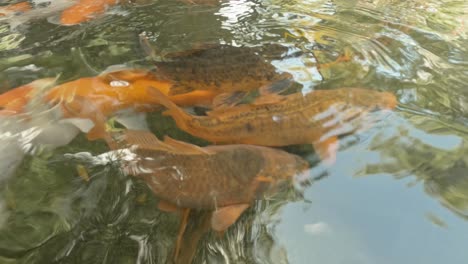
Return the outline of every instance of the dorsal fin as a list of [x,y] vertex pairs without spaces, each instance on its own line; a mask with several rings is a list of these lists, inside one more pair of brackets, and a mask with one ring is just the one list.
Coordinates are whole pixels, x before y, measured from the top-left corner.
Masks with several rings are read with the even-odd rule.
[[284,73],[279,76],[280,79],[274,82],[264,85],[263,86],[259,88],[259,93],[262,95],[278,94],[285,91],[290,88],[293,83],[293,81],[291,75],[287,73]]
[[186,154],[213,154],[213,152],[205,149],[201,147],[195,145],[180,141],[174,139],[168,136],[164,136],[164,143],[171,146],[178,151],[182,152]]
[[148,131],[130,130],[126,130],[122,132],[116,132],[112,133],[110,138],[106,141],[111,149],[118,149],[131,146],[137,146],[141,149],[148,149],[164,151],[169,151],[174,152],[173,148],[162,142],[152,133]]
[[215,108],[231,107],[234,106],[244,99],[247,93],[242,91],[234,91],[236,92],[227,93],[223,93],[216,96],[213,100],[212,107]]

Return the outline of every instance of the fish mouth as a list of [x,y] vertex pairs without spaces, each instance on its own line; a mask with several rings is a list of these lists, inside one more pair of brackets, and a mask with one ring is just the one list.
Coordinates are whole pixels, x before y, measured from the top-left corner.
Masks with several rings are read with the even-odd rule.
[[394,94],[387,92],[383,92],[382,95],[382,103],[374,107],[380,108],[376,110],[387,109],[395,109],[398,103],[396,96]]

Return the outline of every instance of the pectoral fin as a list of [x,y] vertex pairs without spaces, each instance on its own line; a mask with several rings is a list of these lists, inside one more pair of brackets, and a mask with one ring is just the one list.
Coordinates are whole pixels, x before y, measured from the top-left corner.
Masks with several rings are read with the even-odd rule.
[[315,150],[318,155],[323,162],[328,165],[333,165],[336,161],[336,156],[339,146],[339,141],[337,137],[333,136],[323,140],[324,141],[319,141],[313,144]]
[[182,218],[179,227],[178,235],[177,236],[176,243],[174,251],[174,260],[177,260],[179,255],[180,250],[182,243],[183,236],[185,232],[187,226],[190,213],[190,209],[189,208],[185,208],[182,212]]
[[211,226],[213,230],[220,232],[224,231],[237,221],[237,220],[240,216],[249,206],[249,204],[235,204],[237,205],[232,205],[220,208],[218,210],[214,211],[212,217],[211,222]]
[[236,91],[238,92],[227,93],[223,93],[218,95],[214,98],[212,107],[215,108],[229,107],[233,106],[237,104],[244,99],[247,93],[246,92]]
[[103,139],[107,137],[108,135],[108,133],[105,126],[105,123],[101,122],[95,122],[95,124],[93,128],[87,133],[87,136],[88,140],[93,141],[91,140]]
[[148,131],[149,129],[146,120],[146,113],[128,112],[127,113],[123,113],[118,115],[116,115],[115,120],[124,126],[129,129],[141,130],[145,130]]
[[61,123],[67,123],[71,124],[76,127],[82,132],[87,133],[91,131],[95,125],[93,121],[91,119],[85,118],[68,118],[58,121]]
[[203,211],[205,212],[200,212],[196,215],[190,215],[189,221],[191,224],[191,228],[186,228],[182,240],[179,253],[177,259],[174,255],[174,263],[192,263],[193,258],[196,252],[197,246],[200,240],[206,233],[210,231],[210,226],[211,212]]
[[285,78],[263,86],[259,88],[259,91],[261,95],[279,94],[280,93],[285,91],[289,88],[290,88],[293,83],[292,79],[285,77]]
[[158,204],[158,209],[162,211],[169,212],[177,212],[181,209],[176,205],[171,203],[163,200],[160,200]]
[[195,89],[192,87],[181,84],[176,84],[172,86],[171,87],[169,91],[168,95],[171,96],[183,94],[189,93],[194,91]]

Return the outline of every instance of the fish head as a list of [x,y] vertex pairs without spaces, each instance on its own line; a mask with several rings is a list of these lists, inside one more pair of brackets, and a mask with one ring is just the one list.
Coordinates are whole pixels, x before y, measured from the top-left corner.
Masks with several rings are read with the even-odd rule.
[[262,152],[265,162],[265,166],[264,171],[267,175],[264,176],[271,177],[274,179],[289,179],[297,175],[304,173],[309,167],[309,163],[305,160],[299,156],[277,149],[269,148],[262,147]]
[[397,99],[395,95],[389,92],[382,92],[373,90],[356,88],[350,88],[345,90],[350,103],[356,106],[362,107],[369,111],[373,111],[386,109],[389,110],[394,109],[397,105]]

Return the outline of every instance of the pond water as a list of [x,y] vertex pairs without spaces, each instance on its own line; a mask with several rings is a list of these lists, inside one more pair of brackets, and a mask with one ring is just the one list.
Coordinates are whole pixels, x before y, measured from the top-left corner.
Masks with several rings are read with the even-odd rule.
[[[109,69],[135,68],[154,69],[154,63],[140,43],[142,33],[159,54],[185,51],[207,44],[220,44],[258,48],[274,43],[287,47],[289,55],[278,58],[264,51],[278,71],[290,73],[302,92],[347,87],[361,87],[395,94],[399,104],[364,131],[342,138],[335,164],[321,163],[311,146],[290,146],[283,149],[301,156],[310,163],[306,185],[279,192],[268,198],[258,200],[225,233],[199,232],[199,223],[205,216],[203,210],[190,216],[185,238],[195,242],[180,250],[194,255],[192,263],[380,263],[466,263],[468,252],[465,248],[468,236],[468,32],[468,2],[444,0],[419,1],[361,0],[230,0],[190,2],[167,0],[129,1],[109,8],[106,13],[80,25],[64,26],[57,23],[60,10],[43,9],[11,17],[0,17],[0,93],[41,78],[51,77],[62,83],[85,77],[96,76]],[[89,141],[83,133],[52,128],[52,143],[69,132],[72,142],[53,148],[39,142],[33,146],[27,142],[18,148],[17,141],[26,139],[45,124],[57,121],[52,114],[21,122],[9,116],[0,122],[0,157],[2,165],[0,200],[0,263],[170,263],[180,219],[179,215],[157,209],[158,199],[141,179],[127,176],[114,166],[96,166],[66,158],[68,153],[89,152],[96,156],[109,150],[103,140]],[[167,136],[204,146],[209,143],[181,131],[169,117],[157,111],[148,114],[145,120],[158,137]],[[31,113],[44,113],[46,105],[34,105]]]

